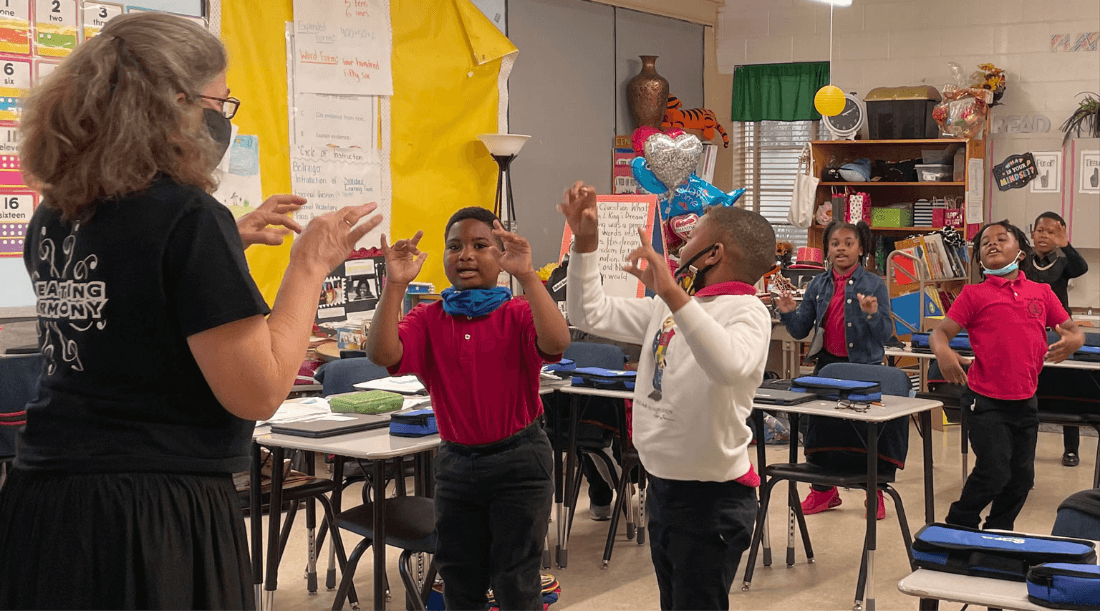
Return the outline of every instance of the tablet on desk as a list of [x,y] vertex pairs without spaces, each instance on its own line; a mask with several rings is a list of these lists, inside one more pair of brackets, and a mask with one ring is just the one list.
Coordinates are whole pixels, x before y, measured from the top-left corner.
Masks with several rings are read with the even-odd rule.
[[758,388],[755,394],[754,403],[770,405],[796,405],[819,399],[818,395],[813,393],[799,392],[778,389]]
[[388,427],[390,420],[390,414],[378,414],[333,413],[320,415],[310,419],[271,425],[270,433],[315,438],[320,438]]

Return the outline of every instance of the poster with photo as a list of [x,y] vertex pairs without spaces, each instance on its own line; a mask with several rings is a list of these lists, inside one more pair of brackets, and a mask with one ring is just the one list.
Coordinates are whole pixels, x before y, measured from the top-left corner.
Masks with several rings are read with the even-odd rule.
[[385,276],[385,259],[379,250],[374,256],[346,261],[330,273],[324,280],[318,302],[317,325],[330,325],[350,320],[362,320],[371,317],[380,297]]

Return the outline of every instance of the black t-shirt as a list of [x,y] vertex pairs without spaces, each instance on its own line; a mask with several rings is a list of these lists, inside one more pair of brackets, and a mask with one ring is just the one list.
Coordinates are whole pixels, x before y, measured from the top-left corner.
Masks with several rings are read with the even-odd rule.
[[1052,290],[1067,313],[1071,312],[1068,301],[1068,280],[1082,276],[1088,271],[1088,266],[1084,258],[1069,244],[1065,248],[1056,249],[1045,255],[1034,253],[1025,258],[1021,267],[1028,279],[1037,282],[1050,285]]
[[18,441],[17,469],[77,472],[131,472],[228,473],[249,468],[248,450],[254,422],[231,415],[217,401],[192,355],[185,338],[207,329],[270,311],[249,274],[238,231],[229,210],[201,190],[160,176],[146,189],[128,196],[101,201],[89,222],[63,223],[58,210],[40,205],[28,226],[24,260],[36,294],[40,341],[46,361],[37,399],[27,406],[27,423]]

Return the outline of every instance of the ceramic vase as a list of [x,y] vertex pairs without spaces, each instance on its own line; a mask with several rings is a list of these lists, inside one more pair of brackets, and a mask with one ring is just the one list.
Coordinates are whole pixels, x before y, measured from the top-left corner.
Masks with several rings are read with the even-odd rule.
[[657,56],[640,56],[642,63],[642,70],[627,83],[627,99],[635,129],[645,126],[660,129],[667,103],[669,88],[668,81],[657,72],[655,66]]

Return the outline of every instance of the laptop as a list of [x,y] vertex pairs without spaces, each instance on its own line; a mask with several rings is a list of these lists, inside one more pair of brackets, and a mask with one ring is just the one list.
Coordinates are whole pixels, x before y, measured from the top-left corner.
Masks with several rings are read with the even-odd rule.
[[797,392],[787,390],[760,388],[755,392],[754,403],[768,405],[796,405],[820,399],[815,393]]
[[391,413],[381,414],[330,413],[303,420],[278,424],[271,424],[270,433],[313,438],[320,438],[389,427]]

